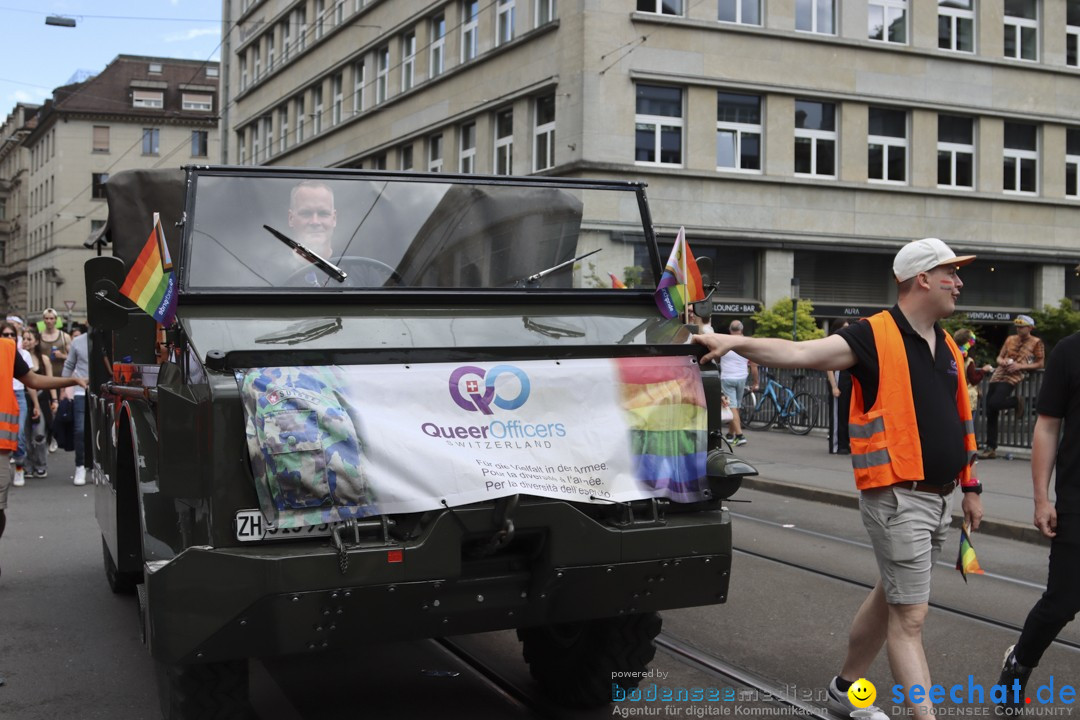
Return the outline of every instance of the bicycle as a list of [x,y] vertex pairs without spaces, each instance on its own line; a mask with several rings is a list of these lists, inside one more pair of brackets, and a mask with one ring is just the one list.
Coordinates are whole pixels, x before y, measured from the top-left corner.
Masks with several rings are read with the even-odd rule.
[[[786,425],[790,432],[797,435],[806,435],[817,425],[821,414],[821,402],[807,391],[797,392],[781,384],[766,372],[764,386],[756,398],[751,394],[745,394],[740,409],[740,418],[743,425],[751,429],[762,430],[770,428],[773,424]],[[794,378],[796,383],[806,376],[797,374]]]

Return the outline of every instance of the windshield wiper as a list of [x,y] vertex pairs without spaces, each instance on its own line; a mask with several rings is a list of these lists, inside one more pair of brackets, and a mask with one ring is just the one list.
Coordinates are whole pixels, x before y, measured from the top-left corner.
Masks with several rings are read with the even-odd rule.
[[315,252],[268,225],[264,224],[263,227],[275,237],[294,250],[307,261],[321,269],[333,278],[340,282],[344,282],[348,275],[344,270],[325,259]]
[[515,287],[523,287],[531,285],[538,282],[548,275],[594,254],[601,251],[604,248],[599,248],[568,260],[519,280],[515,283]]

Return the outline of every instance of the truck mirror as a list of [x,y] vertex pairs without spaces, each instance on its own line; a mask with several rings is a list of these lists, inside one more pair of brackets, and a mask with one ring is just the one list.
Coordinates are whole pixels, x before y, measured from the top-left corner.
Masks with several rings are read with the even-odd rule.
[[100,256],[88,259],[84,266],[85,287],[87,288],[87,320],[92,327],[107,330],[117,330],[127,325],[129,309],[135,307],[119,293],[119,288],[123,284],[126,270],[122,259],[112,256]]

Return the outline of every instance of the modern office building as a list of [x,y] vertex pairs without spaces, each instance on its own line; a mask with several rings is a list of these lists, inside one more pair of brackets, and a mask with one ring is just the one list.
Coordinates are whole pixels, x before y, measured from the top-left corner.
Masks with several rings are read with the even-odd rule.
[[[224,0],[223,160],[230,163],[505,174],[550,174],[648,181],[653,222],[665,238],[684,225],[695,255],[714,257],[722,314],[742,314],[790,295],[794,278],[821,318],[866,314],[895,301],[890,257],[908,239],[934,235],[980,259],[965,271],[961,306],[982,322],[1007,324],[1015,314],[1080,296],[1080,114],[1080,0],[238,0]],[[632,234],[614,238],[595,268],[600,276],[643,262],[642,246]]]

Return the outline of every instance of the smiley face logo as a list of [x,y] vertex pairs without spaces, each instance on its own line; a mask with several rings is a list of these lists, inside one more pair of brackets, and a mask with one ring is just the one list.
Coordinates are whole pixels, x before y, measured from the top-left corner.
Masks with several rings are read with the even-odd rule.
[[869,681],[864,678],[860,678],[851,685],[848,691],[848,698],[853,705],[858,708],[865,708],[871,705],[876,697],[876,687]]

